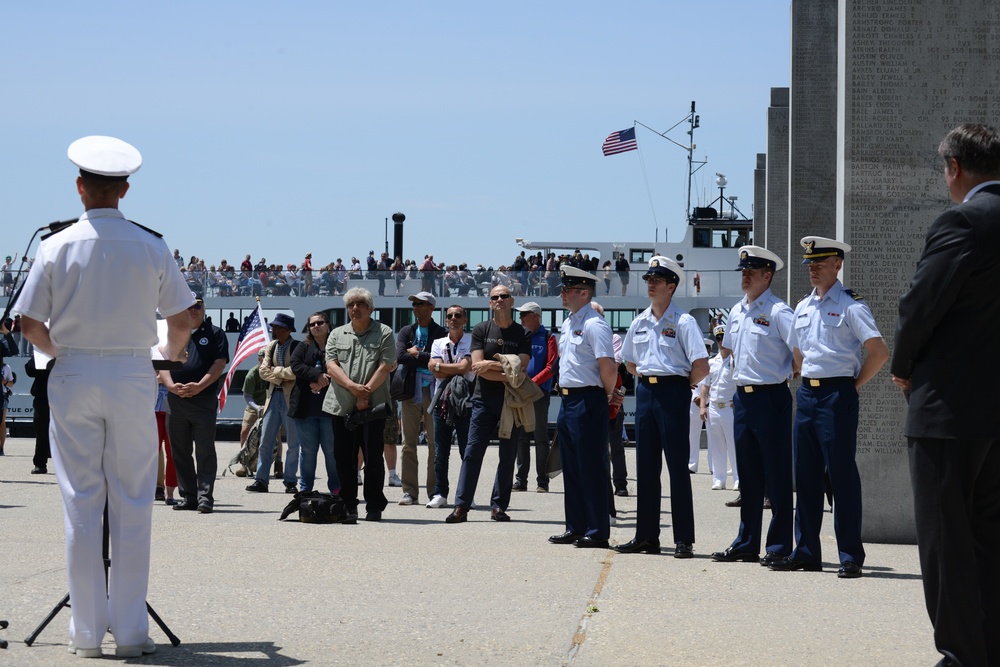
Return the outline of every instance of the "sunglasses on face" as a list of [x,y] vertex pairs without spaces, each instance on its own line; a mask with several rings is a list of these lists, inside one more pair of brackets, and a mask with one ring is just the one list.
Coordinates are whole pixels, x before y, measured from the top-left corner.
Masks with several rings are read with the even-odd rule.
[[492,295],[488,298],[492,301],[504,300],[512,298],[510,294],[498,294],[496,295]]
[[568,287],[564,286],[560,288],[560,293],[565,293],[575,291],[585,291],[585,288],[577,287]]
[[188,310],[200,311],[203,307],[203,304],[199,303],[197,303],[193,305],[188,307]]
[[310,328],[323,325],[327,323],[324,321],[312,321],[314,322],[309,322],[308,325]]
[[463,319],[464,315],[460,313],[449,313],[446,315],[446,319]]
[[424,306],[429,305],[429,302],[423,301],[413,301],[412,304],[413,307]]

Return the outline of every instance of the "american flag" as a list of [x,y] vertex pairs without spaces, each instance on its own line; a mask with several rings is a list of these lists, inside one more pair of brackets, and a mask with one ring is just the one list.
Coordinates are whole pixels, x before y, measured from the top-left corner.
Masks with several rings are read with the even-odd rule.
[[633,150],[637,150],[635,127],[611,133],[605,140],[602,146],[603,156],[608,156]]
[[234,357],[226,376],[219,398],[219,413],[223,410],[232,378],[240,364],[247,359],[255,356],[258,351],[266,346],[270,339],[267,331],[259,302],[257,307],[244,324],[240,332]]

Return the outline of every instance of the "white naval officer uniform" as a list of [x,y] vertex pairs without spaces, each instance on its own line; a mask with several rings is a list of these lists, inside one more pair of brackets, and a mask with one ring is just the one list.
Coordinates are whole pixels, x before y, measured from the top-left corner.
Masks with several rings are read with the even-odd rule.
[[727,466],[731,465],[731,469],[734,482],[733,490],[739,490],[739,475],[736,460],[733,415],[733,398],[736,390],[733,378],[733,361],[732,356],[723,359],[720,352],[709,360],[709,373],[703,382],[709,387],[706,429],[707,433],[708,455],[713,474],[713,487],[718,484],[725,488],[727,476]]
[[[74,225],[42,241],[14,312],[49,324],[50,338],[59,352],[47,386],[51,410],[50,435],[54,468],[64,501],[67,564],[71,605],[70,640],[77,649],[98,649],[109,626],[119,647],[144,645],[148,638],[147,596],[152,508],[157,464],[157,430],[153,411],[157,392],[149,349],[157,344],[156,311],[167,317],[184,311],[194,300],[163,239],[126,220],[117,209],[90,209]],[[102,556],[102,517],[107,500],[111,549],[114,559],[106,592]]]

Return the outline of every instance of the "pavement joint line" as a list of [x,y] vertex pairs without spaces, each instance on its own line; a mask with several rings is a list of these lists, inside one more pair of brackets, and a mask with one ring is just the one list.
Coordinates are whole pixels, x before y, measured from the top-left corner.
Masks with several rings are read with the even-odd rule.
[[590,619],[596,611],[590,611],[600,597],[613,564],[615,552],[609,548],[606,558],[601,562],[603,566],[599,574],[593,590],[587,601],[584,611],[573,637],[564,666],[571,664],[578,655],[586,638],[587,627]]

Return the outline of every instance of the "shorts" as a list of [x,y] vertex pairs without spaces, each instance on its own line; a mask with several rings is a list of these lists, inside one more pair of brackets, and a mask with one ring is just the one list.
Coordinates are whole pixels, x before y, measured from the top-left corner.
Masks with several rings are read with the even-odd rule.
[[247,406],[244,413],[242,424],[243,429],[250,429],[259,417],[258,411],[248,406]]

